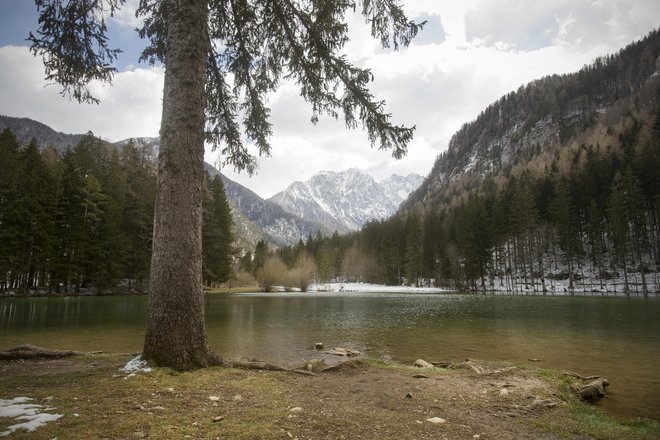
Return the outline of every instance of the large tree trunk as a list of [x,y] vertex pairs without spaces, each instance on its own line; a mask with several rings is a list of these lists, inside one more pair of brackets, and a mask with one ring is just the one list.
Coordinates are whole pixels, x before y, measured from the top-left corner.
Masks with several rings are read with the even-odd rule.
[[201,240],[205,105],[205,66],[209,43],[207,23],[208,0],[169,0],[168,5],[168,20],[165,80],[160,138],[158,185],[154,221],[152,258],[146,335],[143,356],[158,365],[180,370],[188,370],[219,363],[220,359],[208,348],[204,319],[204,300],[202,290],[202,247]]

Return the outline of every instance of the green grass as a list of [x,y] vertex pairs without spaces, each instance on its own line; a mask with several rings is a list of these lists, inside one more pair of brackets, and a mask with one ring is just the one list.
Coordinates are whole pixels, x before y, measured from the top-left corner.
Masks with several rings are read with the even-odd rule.
[[537,369],[533,372],[540,378],[556,383],[558,395],[565,403],[565,410],[558,414],[554,414],[537,419],[533,423],[542,428],[557,435],[572,438],[579,435],[602,440],[655,440],[660,439],[660,423],[651,419],[639,418],[622,421],[609,416],[595,405],[582,402],[570,388],[576,379],[557,371],[542,369]]

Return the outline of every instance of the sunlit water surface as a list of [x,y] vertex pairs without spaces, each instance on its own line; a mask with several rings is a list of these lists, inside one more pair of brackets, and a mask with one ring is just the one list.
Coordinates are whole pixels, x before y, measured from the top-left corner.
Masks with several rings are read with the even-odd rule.
[[[621,417],[642,416],[660,419],[660,299],[648,298],[486,296],[451,294],[411,294],[369,293],[267,294],[206,295],[207,328],[210,345],[226,357],[247,356],[295,365],[320,355],[311,348],[315,342],[323,342],[327,348],[343,347],[356,349],[371,357],[408,362],[421,358],[431,361],[459,361],[469,357],[529,364],[531,359],[539,359],[537,366],[574,371],[584,375],[602,374],[611,381],[609,398],[602,403],[605,410]],[[27,343],[48,347],[90,351],[135,352],[141,349],[145,329],[146,296],[112,297],[16,298],[0,300],[0,350]]]

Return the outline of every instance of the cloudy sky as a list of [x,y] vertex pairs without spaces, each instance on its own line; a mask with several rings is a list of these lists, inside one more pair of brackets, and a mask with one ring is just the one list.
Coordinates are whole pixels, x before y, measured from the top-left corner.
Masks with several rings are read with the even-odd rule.
[[[418,127],[406,158],[396,161],[386,152],[371,149],[365,131],[345,129],[342,120],[322,119],[316,126],[310,123],[311,111],[292,84],[284,83],[270,99],[274,129],[272,156],[260,159],[258,175],[235,174],[231,168],[222,171],[266,198],[283,189],[295,180],[305,180],[321,170],[339,171],[352,167],[364,169],[380,181],[393,173],[427,175],[437,155],[445,150],[452,135],[463,123],[471,121],[492,101],[530,81],[548,74],[573,72],[598,56],[613,53],[660,25],[660,3],[656,0],[547,0],[536,2],[525,0],[404,0],[408,16],[418,21],[427,20],[428,24],[411,46],[396,52],[383,50],[370,36],[367,27],[358,15],[349,17],[351,41],[344,50],[356,65],[372,68],[375,78],[371,88],[378,98],[385,99],[395,122]],[[119,71],[111,85],[93,85],[95,96],[101,99],[101,105],[81,105],[60,96],[58,86],[45,84],[42,62],[30,55],[24,38],[38,26],[34,3],[27,0],[0,0],[0,114],[35,119],[65,133],[81,133],[89,130],[111,142],[135,136],[158,136],[164,71],[137,62],[143,44],[133,30],[137,24],[132,7],[138,0],[131,0],[109,25],[112,43],[124,50],[118,62]],[[218,163],[217,154],[207,150],[206,161]]]

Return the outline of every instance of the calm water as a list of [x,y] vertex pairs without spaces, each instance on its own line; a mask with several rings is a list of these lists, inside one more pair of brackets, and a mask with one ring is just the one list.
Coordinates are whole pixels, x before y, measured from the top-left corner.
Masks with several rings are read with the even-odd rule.
[[[484,296],[444,294],[388,294],[360,293],[210,295],[206,297],[207,325],[210,344],[225,357],[247,356],[293,364],[318,356],[310,347],[316,342],[324,342],[327,348],[338,346],[357,349],[373,357],[408,362],[421,358],[431,361],[460,361],[467,357],[527,363],[532,358],[540,359],[538,366],[574,371],[584,375],[600,374],[611,380],[610,397],[601,405],[609,412],[622,417],[643,416],[660,419],[660,300],[633,298]],[[146,297],[73,297],[63,298],[0,299],[0,350],[25,343],[55,348],[133,352],[141,350],[146,309]]]

